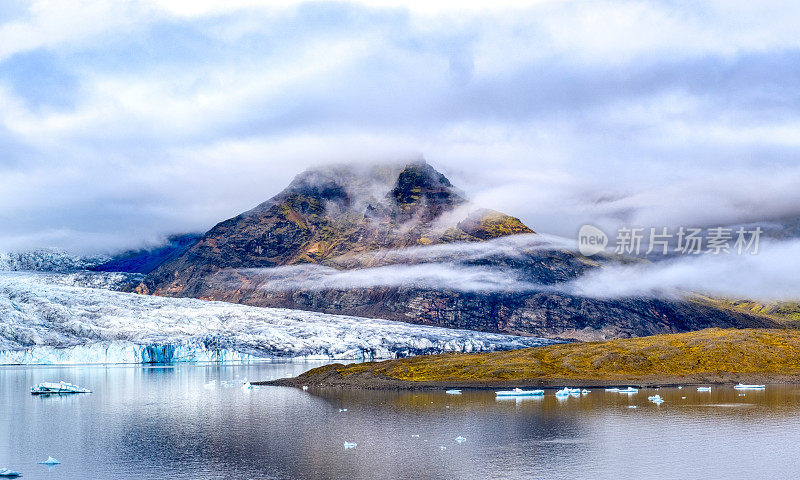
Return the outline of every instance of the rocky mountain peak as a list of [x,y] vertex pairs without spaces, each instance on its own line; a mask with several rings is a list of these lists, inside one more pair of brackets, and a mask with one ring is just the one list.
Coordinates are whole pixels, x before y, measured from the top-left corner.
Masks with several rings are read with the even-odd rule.
[[164,264],[151,274],[150,282],[158,293],[191,294],[202,282],[202,277],[222,269],[270,267],[303,263],[320,263],[335,265],[338,257],[372,251],[442,243],[480,241],[507,235],[533,232],[517,218],[471,205],[443,174],[423,160],[410,163],[373,166],[336,165],[310,169],[298,175],[282,192],[248,212],[222,222],[203,235],[200,241],[178,258]]

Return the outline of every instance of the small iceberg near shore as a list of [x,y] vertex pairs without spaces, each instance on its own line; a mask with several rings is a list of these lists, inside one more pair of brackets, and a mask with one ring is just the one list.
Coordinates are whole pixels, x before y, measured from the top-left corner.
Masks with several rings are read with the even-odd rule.
[[354,442],[344,442],[344,448],[347,449],[351,449],[356,447],[358,443]]
[[585,395],[591,392],[590,390],[584,389],[580,392],[582,394],[580,395]]
[[698,387],[697,390],[699,392],[711,392],[711,387],[709,386],[707,387]]
[[7,478],[16,478],[22,476],[22,473],[8,469],[9,468],[0,468],[0,477]]
[[655,395],[647,397],[649,401],[655,404],[659,405],[664,402],[663,398],[659,395],[657,394]]
[[92,393],[90,389],[83,388],[73,384],[62,381],[58,382],[43,382],[31,388],[31,394],[35,395],[52,394],[88,393]]
[[496,391],[496,396],[500,397],[509,396],[537,396],[544,395],[544,390],[524,390],[519,388],[515,388],[512,390]]
[[555,392],[555,396],[558,397],[568,397],[571,393],[571,392],[570,388],[566,387],[562,389]]
[[739,383],[733,387],[738,390],[761,390],[765,389],[765,385],[747,384],[743,384]]
[[460,444],[465,442],[466,440],[466,438],[462,436],[460,436],[456,438],[455,441]]
[[446,390],[446,394],[456,395],[460,395],[461,394],[461,390],[459,389],[449,389],[451,390]]
[[49,456],[46,460],[38,462],[39,464],[51,466],[57,465],[62,463],[51,456]]
[[625,394],[633,394],[638,393],[638,389],[632,387],[628,387],[625,389],[618,389],[618,393]]
[[618,388],[606,388],[605,391],[608,392],[618,392],[621,390]]

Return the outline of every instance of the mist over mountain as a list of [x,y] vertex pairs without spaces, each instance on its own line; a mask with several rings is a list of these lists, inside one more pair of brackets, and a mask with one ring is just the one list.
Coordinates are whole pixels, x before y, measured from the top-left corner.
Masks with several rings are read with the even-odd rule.
[[136,289],[139,293],[218,300],[251,305],[340,313],[438,326],[556,338],[600,339],[692,330],[713,326],[728,327],[775,326],[775,320],[765,315],[730,310],[690,299],[672,290],[656,294],[634,290],[630,296],[594,295],[591,286],[576,280],[597,278],[606,266],[623,268],[641,261],[605,255],[586,258],[563,240],[538,234],[516,218],[472,204],[444,175],[423,161],[402,164],[323,167],[300,173],[284,191],[250,210],[214,226],[182,254],[156,267]]

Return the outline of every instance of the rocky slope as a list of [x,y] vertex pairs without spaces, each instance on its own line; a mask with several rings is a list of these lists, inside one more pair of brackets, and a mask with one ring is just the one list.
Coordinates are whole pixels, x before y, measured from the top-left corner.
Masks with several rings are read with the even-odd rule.
[[518,219],[493,211],[476,208],[468,203],[444,176],[423,161],[404,166],[360,167],[330,167],[302,173],[281,193],[249,211],[216,225],[180,257],[159,267],[148,277],[148,291],[160,295],[209,296],[204,281],[209,275],[224,269],[273,267],[306,263],[321,263],[339,256],[377,250],[460,241],[478,241],[516,233],[531,233]]
[[443,175],[422,161],[403,166],[359,167],[329,167],[300,173],[287,189],[256,208],[216,225],[180,256],[156,268],[136,290],[141,293],[220,300],[258,306],[281,307],[388,319],[430,325],[557,338],[592,340],[694,330],[709,327],[772,327],[778,324],[770,317],[677,298],[600,299],[585,297],[570,289],[570,282],[607,262],[624,260],[604,258],[586,259],[566,246],[537,235],[516,218],[472,205]]

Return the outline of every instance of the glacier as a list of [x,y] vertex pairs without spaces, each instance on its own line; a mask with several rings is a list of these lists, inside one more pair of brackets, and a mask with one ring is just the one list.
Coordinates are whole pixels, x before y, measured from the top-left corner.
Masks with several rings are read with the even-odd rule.
[[171,298],[141,295],[113,290],[116,286],[131,281],[129,274],[84,271],[65,273],[22,271],[0,271],[0,364],[83,364],[106,363],[221,362],[247,362],[278,358],[335,359],[371,360],[447,352],[479,352],[514,349],[551,344],[553,340],[415,325],[392,321],[284,309],[256,307],[188,298]]

